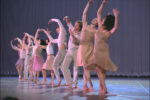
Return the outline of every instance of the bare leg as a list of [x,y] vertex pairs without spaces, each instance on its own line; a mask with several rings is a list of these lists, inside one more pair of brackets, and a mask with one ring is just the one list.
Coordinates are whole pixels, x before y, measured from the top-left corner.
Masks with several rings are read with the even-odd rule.
[[20,78],[21,75],[20,70],[20,66],[19,63],[16,67],[19,77],[20,79],[21,77]]
[[51,74],[51,82],[48,84],[53,86],[54,84],[54,71],[52,70],[50,70]]
[[88,90],[89,89],[87,85],[87,81],[85,73],[85,69],[84,71],[83,77],[84,83],[83,90]]
[[37,72],[33,71],[34,80],[36,83],[36,73]]
[[102,70],[103,78],[103,83],[102,81],[103,87],[103,91],[106,95],[107,92],[106,83],[105,84],[106,75],[106,71],[104,70]]
[[37,71],[37,78],[36,82],[38,85],[39,79],[39,71]]
[[32,70],[29,70],[30,74],[30,81],[33,81],[33,74]]
[[104,69],[97,68],[97,72],[100,82],[100,86],[99,93],[102,95],[106,93],[107,91],[105,83],[106,71],[102,70]]
[[45,84],[47,80],[46,81],[47,74],[45,69],[43,69],[42,72],[43,77],[43,81],[41,83],[43,86]]

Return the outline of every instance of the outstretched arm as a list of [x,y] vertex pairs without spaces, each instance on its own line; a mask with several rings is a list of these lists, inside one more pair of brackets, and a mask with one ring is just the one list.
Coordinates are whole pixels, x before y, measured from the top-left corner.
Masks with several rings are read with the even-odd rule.
[[101,19],[101,15],[104,5],[107,4],[107,0],[103,0],[102,3],[99,8],[97,12],[98,25],[99,29],[101,27],[102,23]]
[[58,41],[58,39],[52,39],[54,38],[50,35],[51,31],[50,32],[47,28],[47,30],[43,29],[40,30],[43,31],[47,36],[49,40],[53,43],[57,43]]
[[111,34],[115,34],[114,33],[118,28],[118,19],[119,11],[117,9],[113,9],[113,11],[115,18],[115,22],[114,26],[110,32]]
[[13,50],[19,51],[19,48],[13,45],[13,39],[12,41],[11,39],[10,44]]
[[67,25],[69,28],[70,29],[73,31],[74,28],[68,16],[65,16],[63,20],[65,20],[67,24]]
[[93,1],[94,0],[89,0],[83,12],[82,18],[83,28],[86,24],[87,26],[87,21],[86,17],[88,9],[91,3],[92,5]]
[[17,40],[21,45],[23,44],[21,39],[17,37],[13,40]]
[[64,26],[63,25],[59,19],[57,19],[53,18],[49,20],[48,24],[52,23],[50,22],[54,22],[58,23],[60,30],[60,34],[64,32],[65,30]]

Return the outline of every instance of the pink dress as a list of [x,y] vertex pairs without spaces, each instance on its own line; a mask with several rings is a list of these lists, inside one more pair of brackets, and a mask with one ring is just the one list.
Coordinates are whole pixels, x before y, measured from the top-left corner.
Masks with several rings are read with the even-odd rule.
[[42,69],[42,67],[44,63],[44,61],[41,54],[42,50],[42,49],[37,46],[36,45],[33,49],[33,54],[34,52],[33,58],[34,56],[33,61],[33,66],[32,70],[35,71],[41,71]]

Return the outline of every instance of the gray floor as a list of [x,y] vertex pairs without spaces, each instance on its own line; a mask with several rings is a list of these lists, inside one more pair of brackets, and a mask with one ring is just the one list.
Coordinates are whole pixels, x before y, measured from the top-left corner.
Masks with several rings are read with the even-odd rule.
[[[107,78],[106,82],[108,91],[110,92],[110,94],[106,96],[100,96],[98,95],[99,83],[97,78],[92,78],[92,80],[94,87],[94,91],[90,92],[91,91],[84,91],[82,90],[83,84],[83,80],[81,77],[79,80],[79,88],[75,89],[69,89],[65,87],[61,86],[62,87],[55,87],[57,86],[52,87],[48,85],[42,85],[38,84],[38,85],[31,82],[23,82],[18,80],[18,77],[0,77],[0,100],[8,96],[16,97],[20,100],[150,100],[150,92],[149,94],[150,88],[150,81],[147,79],[141,79],[135,78],[137,79],[123,78]],[[42,78],[40,78],[40,81],[42,81]],[[50,81],[49,79],[47,83]],[[56,79],[55,82],[56,83],[57,83]],[[63,82],[61,83],[64,83],[64,79]]]

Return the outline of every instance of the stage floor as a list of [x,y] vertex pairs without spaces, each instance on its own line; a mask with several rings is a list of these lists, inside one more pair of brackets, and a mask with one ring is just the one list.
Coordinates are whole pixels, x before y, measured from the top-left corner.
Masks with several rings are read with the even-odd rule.
[[[78,84],[79,88],[75,89],[69,89],[63,86],[59,87],[53,86],[55,87],[52,87],[48,85],[43,85],[37,84],[30,82],[23,82],[18,80],[18,77],[0,77],[0,100],[8,96],[16,97],[20,100],[150,100],[150,95],[149,90],[150,92],[150,82],[148,79],[128,78],[107,78],[106,81],[108,92],[110,92],[111,93],[106,96],[99,96],[98,93],[99,86],[99,82],[97,78],[92,78],[94,89],[91,93],[91,91],[84,91],[82,90],[83,84],[83,79],[81,78],[79,78],[79,82]],[[50,81],[50,79],[46,79],[48,80],[47,83],[51,82]],[[42,79],[40,76],[40,81],[42,81]],[[64,84],[64,80],[63,79],[62,84]],[[56,79],[55,82],[56,83],[57,83]]]

